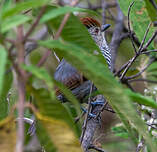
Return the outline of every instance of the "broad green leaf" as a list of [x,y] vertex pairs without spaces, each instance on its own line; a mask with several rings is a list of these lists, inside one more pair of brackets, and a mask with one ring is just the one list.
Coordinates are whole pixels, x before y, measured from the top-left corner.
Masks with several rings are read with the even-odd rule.
[[117,136],[128,139],[129,135],[127,131],[124,127],[125,126],[114,126],[116,127],[112,127],[112,130],[116,136]]
[[4,48],[3,49],[0,45],[0,97],[1,97],[3,86],[4,77],[5,73],[5,68],[7,61],[7,53]]
[[42,116],[39,114],[37,114],[37,117],[40,121],[42,125],[46,130],[47,134],[48,132],[49,137],[52,141],[57,150],[57,151],[62,152],[62,151],[67,152],[65,151],[76,152],[82,152],[81,146],[80,145],[78,137],[77,139],[74,133],[71,129],[63,120],[59,120],[44,116]]
[[4,33],[13,28],[30,20],[31,18],[27,16],[23,15],[18,15],[8,18],[2,22],[1,27],[1,32]]
[[39,68],[35,66],[31,65],[28,66],[24,65],[23,64],[23,68],[28,71],[30,72],[38,78],[44,81],[46,84],[50,93],[52,100],[55,99],[55,95],[53,89],[54,91],[54,84],[53,84],[51,76],[50,76],[46,70],[47,69],[41,68]]
[[131,101],[129,97],[124,91],[124,90],[120,84],[116,80],[104,64],[102,64],[99,60],[99,58],[93,55],[88,54],[85,50],[86,48],[79,47],[78,45],[70,43],[58,41],[53,40],[55,41],[39,41],[40,45],[44,46],[51,49],[57,48],[61,50],[59,51],[64,54],[64,58],[84,74],[85,77],[93,81],[93,82],[99,90],[105,97],[110,104],[117,113],[121,119],[123,119],[119,113],[117,112],[121,111],[120,112],[125,118],[131,124],[137,129],[138,133],[144,137],[146,141],[146,142],[151,148],[152,152],[156,152],[156,148],[151,137],[148,132],[146,124],[141,119],[137,113],[132,102]]
[[3,0],[0,5],[0,19],[2,14],[2,13],[11,7],[12,3],[12,0]]
[[68,6],[60,7],[56,8],[54,5],[54,8],[52,6],[49,8],[53,8],[54,9],[52,9],[44,14],[40,21],[42,23],[46,22],[61,15],[68,13],[77,12],[84,12],[92,14],[98,16],[96,12],[86,9],[84,9],[76,7],[72,7]]
[[8,71],[10,72],[5,72],[5,76],[3,81],[3,85],[2,96],[3,97],[6,99],[6,97],[10,88],[11,88],[13,80],[13,75],[12,71]]
[[1,136],[0,141],[0,148],[2,152],[11,152],[15,150],[16,144],[16,127],[14,119],[12,117],[8,117],[4,119],[5,120],[0,121],[0,138]]
[[57,151],[56,147],[53,143],[50,137],[50,134],[53,134],[51,133],[49,134],[47,130],[45,130],[47,129],[43,127],[45,126],[43,126],[41,121],[39,120],[37,120],[36,125],[36,133],[37,135],[41,145],[44,149],[45,150],[47,151],[45,152],[53,152],[51,151],[56,152]]
[[50,0],[28,0],[30,1],[20,2],[16,4],[16,5],[11,8],[10,8],[3,12],[2,17],[2,19],[4,19],[10,16],[11,16],[21,13],[23,11],[25,11],[33,8],[37,8],[47,4]]
[[[0,45],[0,120],[4,119],[6,117],[8,113],[8,104],[6,100],[6,94],[9,88],[6,87],[8,86],[5,86],[6,79],[4,79],[10,75],[5,76],[5,69],[7,61],[7,53]],[[9,83],[9,82],[7,79],[8,83]]]
[[40,113],[44,116],[50,117],[50,118],[59,120],[64,121],[74,130],[77,135],[79,134],[78,129],[76,124],[74,124],[74,120],[69,112],[66,108],[61,102],[56,100],[57,99],[52,100],[49,92],[45,89],[40,89],[36,90],[28,84],[27,87],[27,91],[34,97],[35,103],[36,104],[38,108]]
[[[152,21],[157,21],[157,11],[155,7],[153,5],[149,0],[145,0],[146,6],[146,8],[150,17]],[[157,6],[157,0],[153,0],[156,4]]]
[[152,99],[144,96],[138,93],[135,93],[129,90],[126,90],[126,92],[128,95],[132,100],[133,101],[143,105],[148,106],[152,108],[157,109],[157,103]]
[[[138,38],[140,41],[141,43],[142,39],[143,41],[144,35],[149,24],[150,22],[151,24],[151,20],[149,16],[146,8],[145,3],[143,0],[135,0],[135,2],[132,7],[131,9],[130,16],[130,20],[133,30],[136,34]],[[125,16],[128,16],[128,9],[130,5],[133,1],[131,0],[125,0],[127,1],[122,0],[118,0],[118,1],[120,5],[120,7],[123,12]],[[155,30],[156,29],[152,27],[154,26],[151,26],[145,42],[150,38]],[[152,49],[154,48],[153,44],[151,44],[149,48]]]
[[7,100],[8,91],[10,90],[12,84],[13,78],[12,72],[10,71],[9,73],[5,73],[4,79],[3,82],[3,88],[1,93],[0,108],[0,120],[5,118],[7,116],[10,109],[8,108],[10,108]]

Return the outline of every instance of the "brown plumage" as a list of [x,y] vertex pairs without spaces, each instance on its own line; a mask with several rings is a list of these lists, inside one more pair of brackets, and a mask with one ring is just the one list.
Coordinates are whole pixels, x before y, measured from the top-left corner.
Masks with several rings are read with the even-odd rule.
[[80,18],[81,22],[88,28],[93,27],[91,26],[100,27],[101,26],[99,22],[96,20],[90,17],[83,17],[85,18]]

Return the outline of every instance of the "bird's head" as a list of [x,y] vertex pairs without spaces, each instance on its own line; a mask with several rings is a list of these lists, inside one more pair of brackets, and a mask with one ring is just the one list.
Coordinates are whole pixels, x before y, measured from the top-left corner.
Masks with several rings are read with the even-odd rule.
[[101,26],[99,22],[96,20],[90,17],[85,17],[80,19],[81,21],[87,28],[92,37],[95,41],[99,47],[100,47],[102,43],[104,38],[104,34],[105,30],[107,30],[110,26],[110,24],[106,24]]

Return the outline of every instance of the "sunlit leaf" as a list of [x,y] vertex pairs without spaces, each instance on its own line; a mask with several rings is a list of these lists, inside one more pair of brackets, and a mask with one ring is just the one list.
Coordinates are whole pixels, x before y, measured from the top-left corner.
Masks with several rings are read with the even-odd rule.
[[78,137],[77,139],[74,133],[68,125],[63,121],[51,118],[45,116],[37,115],[37,117],[40,121],[46,130],[53,143],[57,150],[61,152],[62,151],[69,152],[67,151],[74,152],[80,152],[82,151],[81,148],[79,141]]
[[0,148],[2,152],[11,152],[15,150],[16,142],[16,128],[15,121],[12,119],[14,118],[8,117],[7,118],[1,121],[0,122],[0,138],[1,136],[0,141]]
[[[139,1],[141,0],[135,0],[135,2],[132,7],[131,10],[130,15],[130,19],[133,30],[136,34],[138,38],[140,41],[141,43],[142,39],[143,41],[144,35],[149,24],[150,22],[151,24],[151,20],[149,16],[146,8],[145,3],[143,0]],[[120,5],[120,7],[122,10],[125,16],[128,16],[128,9],[130,5],[133,1],[131,0],[125,0],[127,1],[122,0],[118,0]],[[155,30],[156,29],[152,27],[154,26],[151,26],[145,42],[150,38]],[[154,48],[153,43],[152,43],[149,48],[151,49]]]
[[67,108],[61,102],[56,100],[57,99],[52,100],[50,96],[50,93],[45,89],[40,89],[36,90],[32,87],[28,85],[27,87],[27,91],[32,95],[33,95],[35,102],[35,106],[36,104],[38,108],[40,113],[45,116],[52,117],[50,118],[61,120],[66,122],[77,135],[79,135],[79,129],[77,125],[75,123],[74,125],[74,120],[71,115],[71,114]]
[[[53,152],[51,151],[56,152],[57,150],[50,137],[50,135],[46,129],[45,127],[44,129],[44,127],[40,121],[38,120],[36,123],[36,132],[40,143],[44,150],[46,150],[46,152]],[[50,126],[50,123],[49,124]]]

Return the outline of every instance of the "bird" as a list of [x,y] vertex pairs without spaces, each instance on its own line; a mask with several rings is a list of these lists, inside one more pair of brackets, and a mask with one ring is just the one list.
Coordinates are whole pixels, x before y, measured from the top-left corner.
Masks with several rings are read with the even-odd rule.
[[[105,30],[109,28],[111,26],[108,24],[102,25],[95,19],[91,17],[83,17],[85,18],[80,18],[80,20],[82,23],[87,29],[93,39],[99,48],[100,48],[101,52],[105,59],[108,65],[109,69],[111,69],[111,51],[109,47],[105,38]],[[76,88],[82,84],[83,82],[87,80],[77,69],[70,64],[63,58],[57,67],[55,72],[54,75],[54,79],[64,84],[68,89],[72,90]],[[62,93],[60,91],[57,87],[55,90],[57,96]]]

